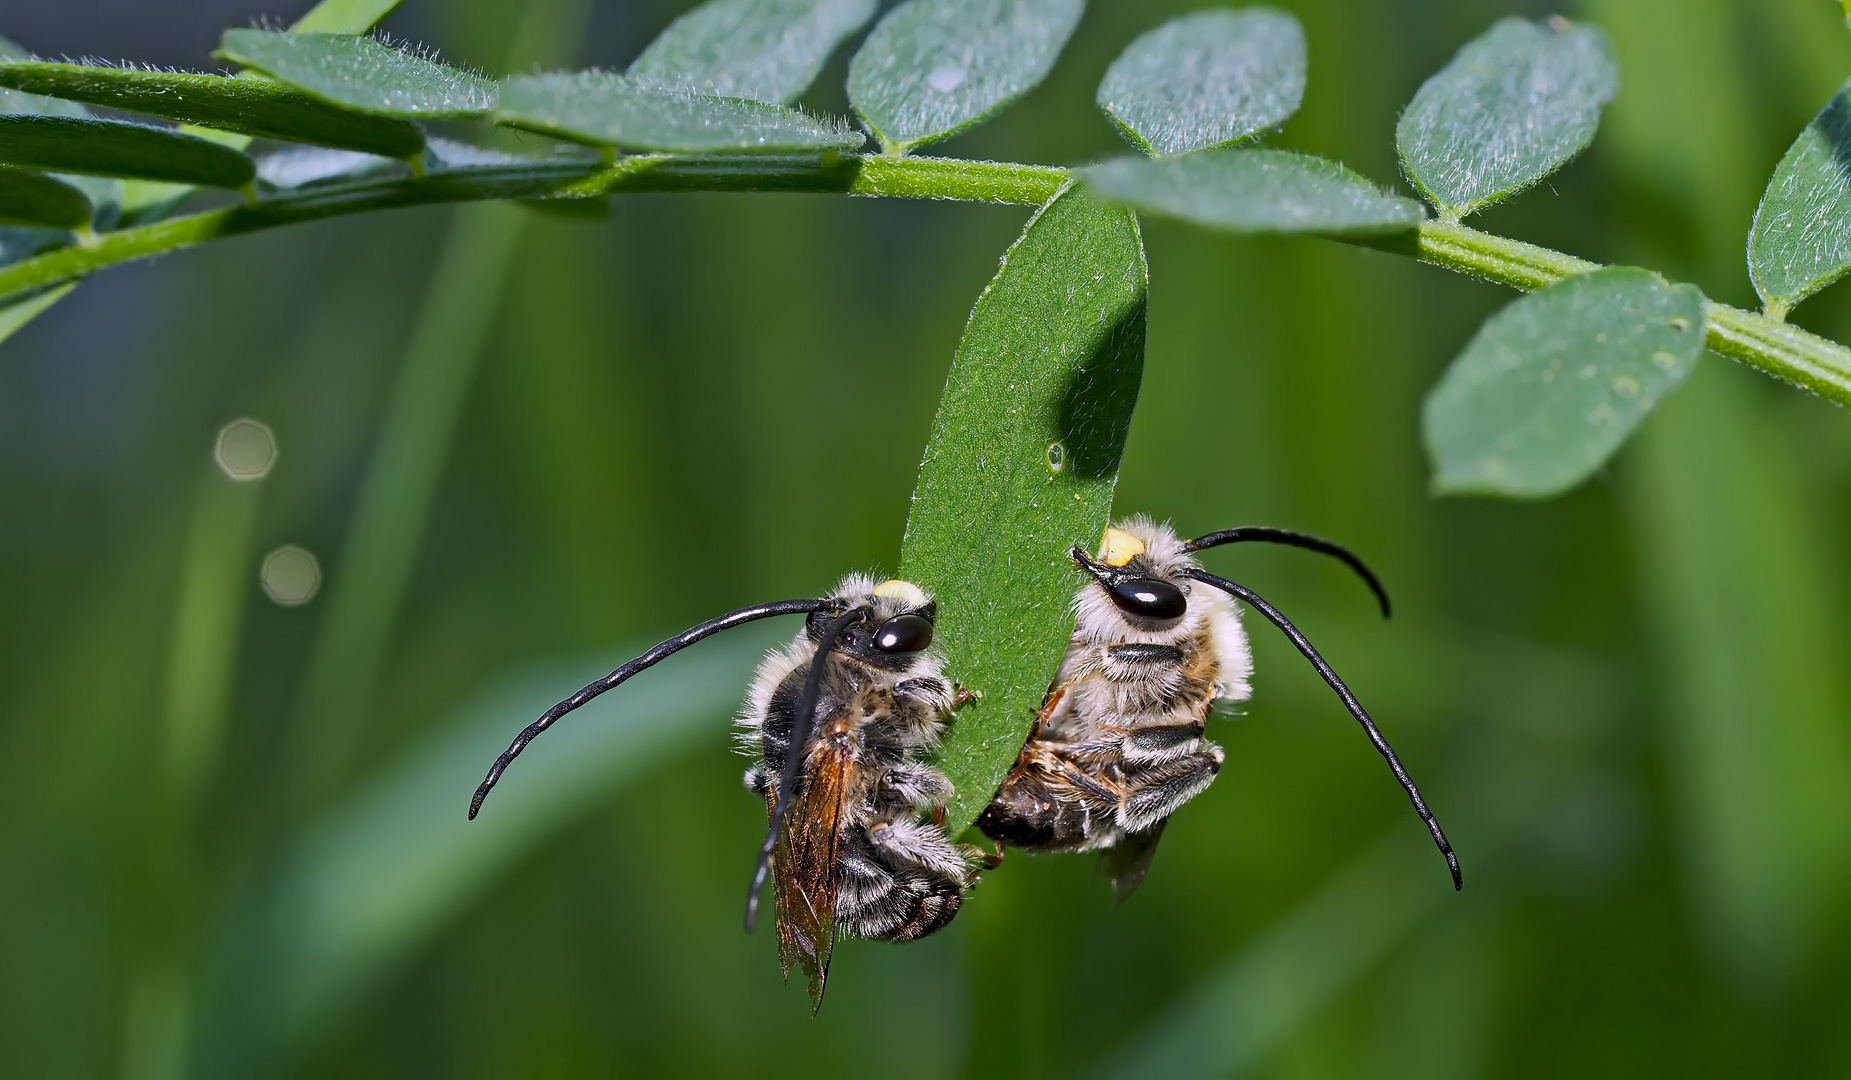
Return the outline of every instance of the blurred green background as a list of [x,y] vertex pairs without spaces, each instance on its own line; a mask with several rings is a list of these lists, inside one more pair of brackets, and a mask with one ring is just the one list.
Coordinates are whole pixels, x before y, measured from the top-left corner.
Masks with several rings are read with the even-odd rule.
[[[1313,530],[1355,546],[1384,574],[1398,605],[1388,625],[1342,570],[1286,551],[1217,552],[1212,561],[1291,612],[1354,686],[1402,752],[1461,851],[1468,887],[1457,897],[1397,787],[1314,673],[1261,624],[1253,705],[1212,732],[1229,750],[1221,781],[1174,818],[1148,883],[1119,909],[1085,858],[1011,856],[945,933],[911,946],[845,943],[819,1020],[778,976],[772,934],[740,932],[740,901],[764,811],[741,787],[727,722],[766,633],[703,645],[574,718],[522,760],[473,827],[461,821],[470,791],[495,751],[542,707],[664,635],[741,603],[817,592],[850,567],[893,567],[921,447],[963,321],[1026,210],[804,196],[627,196],[596,221],[502,207],[420,210],[242,238],[96,278],[0,349],[0,1058],[11,1076],[1174,1076],[1391,1077],[1851,1075],[1851,760],[1846,757],[1851,417],[1711,355],[1604,475],[1543,505],[1430,499],[1417,429],[1421,395],[1507,292],[1388,256],[1319,242],[1240,241],[1150,222],[1150,358],[1117,503],[1196,531],[1254,522]],[[1483,225],[1597,259],[1650,265],[1730,303],[1752,302],[1741,251],[1761,187],[1790,140],[1851,70],[1851,38],[1829,0],[1587,0],[1575,11],[1612,34],[1626,83],[1591,154]],[[1278,0],[1306,23],[1313,81],[1282,141],[1394,180],[1393,119],[1421,81],[1497,17],[1557,10],[1520,0]],[[385,26],[482,68],[625,62],[686,5],[678,0],[410,0]],[[944,152],[1070,165],[1121,151],[1091,92],[1134,35],[1199,3],[1095,0],[1056,73],[1018,107]],[[301,12],[237,0],[8,0],[0,31],[36,51],[202,67],[221,27]],[[273,427],[281,454],[266,480],[233,485],[210,464],[218,428],[243,415]],[[279,607],[258,586],[260,560],[285,543],[316,553],[324,586],[308,605]],[[1851,303],[1837,290],[1800,309],[1802,325],[1851,339]],[[846,112],[838,56],[807,104]]]

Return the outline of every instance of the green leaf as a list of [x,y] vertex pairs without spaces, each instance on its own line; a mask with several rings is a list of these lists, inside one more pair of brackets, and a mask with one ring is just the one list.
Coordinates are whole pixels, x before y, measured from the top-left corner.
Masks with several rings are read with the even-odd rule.
[[1426,399],[1424,414],[1426,440],[1435,468],[1434,488],[1441,493],[1482,493],[1518,497],[1546,497],[1580,483],[1611,456],[1664,395],[1679,387],[1694,367],[1705,337],[1706,301],[1695,286],[1670,284],[1648,270],[1620,267],[1569,278],[1517,300],[1488,321]]
[[89,226],[95,208],[84,192],[49,176],[0,165],[0,221],[16,224],[72,229]]
[[1073,627],[1071,600],[1080,581],[1067,553],[1073,545],[1094,545],[1105,525],[1143,368],[1146,326],[1146,265],[1136,218],[1126,210],[1098,205],[1071,183],[1032,218],[975,307],[955,357],[922,465],[905,537],[900,574],[934,593],[939,603],[938,639],[955,680],[984,696],[960,710],[938,758],[958,790],[949,817],[954,835],[973,822],[999,786],[1021,747]]
[[323,0],[290,27],[290,33],[327,33],[360,34],[366,33],[398,7],[402,0]]
[[1397,140],[1406,174],[1447,220],[1454,221],[1532,186],[1568,162],[1595,138],[1602,108],[1619,92],[1618,70],[1603,32],[1553,18],[1547,27],[1509,17],[1463,48],[1449,65],[1422,85],[1397,125]]
[[59,116],[14,114],[0,116],[0,163],[39,169],[174,182],[237,189],[254,179],[255,165],[246,155],[213,142],[158,127],[116,121]]
[[370,37],[327,33],[286,33],[248,29],[226,30],[216,56],[261,72],[325,100],[359,111],[400,118],[453,119],[481,116],[496,108],[496,83],[487,77],[449,67],[432,58],[396,49]]
[[1084,0],[910,0],[887,13],[852,60],[847,88],[855,108],[888,152],[901,153],[923,144],[940,140],[987,120],[1044,80],[1084,12]]
[[421,152],[425,139],[416,125],[403,120],[363,114],[339,107],[280,83],[257,79],[27,61],[0,62],[0,85],[35,94],[152,115],[244,135],[320,145],[396,158],[409,158]]
[[610,72],[585,71],[513,77],[504,81],[497,122],[583,143],[644,152],[718,153],[781,153],[858,149],[866,139],[842,124],[773,105],[736,99],[719,98],[643,82]]
[[1749,269],[1755,286],[1771,315],[1783,318],[1793,305],[1831,284],[1851,269],[1851,85],[1848,81],[1800,135],[1780,163],[1756,213],[1749,248]]
[[1354,236],[1402,232],[1416,227],[1427,215],[1419,202],[1383,193],[1372,182],[1336,162],[1291,152],[1263,149],[1223,149],[1160,159],[1122,158],[1081,170],[1086,183],[1103,197],[1147,211],[1206,226],[1242,233],[1277,233]]
[[10,297],[0,302],[0,342],[4,342],[22,327],[65,296],[75,287],[75,283],[68,283],[21,296]]
[[1112,64],[1098,90],[1097,102],[1133,144],[1152,154],[1173,154],[1235,144],[1280,125],[1300,108],[1307,77],[1307,53],[1302,28],[1295,17],[1268,7],[1237,11],[1212,9],[1171,21],[1139,37]]
[[861,28],[876,13],[876,0],[713,0],[681,16],[660,35],[628,69],[629,76],[720,96],[742,98],[773,104],[794,102],[811,85],[827,58],[843,40]]

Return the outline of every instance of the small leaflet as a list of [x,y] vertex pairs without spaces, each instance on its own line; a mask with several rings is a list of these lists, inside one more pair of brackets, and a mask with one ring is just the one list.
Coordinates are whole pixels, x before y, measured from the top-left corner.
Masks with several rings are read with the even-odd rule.
[[226,30],[216,56],[266,74],[315,96],[355,110],[409,119],[459,119],[486,115],[496,107],[496,84],[490,78],[444,65],[432,57],[403,51],[368,36],[325,33],[287,33],[250,29]]
[[632,63],[627,73],[631,77],[723,97],[734,97],[774,104],[791,104],[807,90],[834,49],[873,18],[877,0],[712,0],[679,17]]
[[208,140],[157,127],[111,120],[28,114],[0,114],[0,163],[26,168],[237,189],[249,184],[255,177],[255,163],[242,153]]
[[1794,305],[1836,281],[1851,268],[1851,138],[1851,82],[1847,83],[1799,136],[1780,163],[1756,213],[1749,248],[1749,271],[1769,314],[1782,319]]
[[513,77],[503,83],[497,122],[583,143],[638,152],[715,153],[799,153],[858,149],[865,137],[841,124],[781,107],[746,100],[714,97],[644,82],[611,72],[588,71]]
[[1579,484],[1608,460],[1663,397],[1684,383],[1705,345],[1706,300],[1695,286],[1671,284],[1648,270],[1619,267],[1568,278],[1515,301],[1487,322],[1429,395],[1424,408],[1425,437],[1434,467],[1433,489],[1440,494],[1474,493],[1533,498],[1552,496]]
[[78,229],[90,224],[95,210],[84,191],[47,175],[0,165],[0,223],[63,229]]
[[1271,8],[1257,7],[1236,11],[1215,8],[1171,21],[1137,38],[1110,67],[1097,92],[1097,102],[1131,143],[1150,154],[1174,154],[1230,145],[1256,137],[1280,125],[1299,109],[1307,81],[1307,47],[1298,19]]
[[1510,17],[1461,49],[1450,64],[1423,84],[1397,124],[1397,141],[1406,174],[1446,221],[1455,221],[1532,186],[1567,163],[1594,140],[1603,107],[1619,92],[1619,75],[1607,39],[1601,31],[1555,18],[1545,26]]
[[1297,153],[1266,149],[1221,149],[1156,159],[1122,158],[1080,170],[1089,187],[1100,196],[1147,212],[1236,233],[1309,234],[1327,236],[1362,236],[1401,232],[1414,228],[1427,216],[1419,202],[1385,193],[1367,179],[1336,162]]

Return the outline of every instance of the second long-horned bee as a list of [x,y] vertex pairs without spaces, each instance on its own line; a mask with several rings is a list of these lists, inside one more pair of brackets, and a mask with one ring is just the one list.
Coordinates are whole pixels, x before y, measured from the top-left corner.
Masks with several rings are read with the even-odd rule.
[[748,892],[746,928],[753,929],[766,876],[773,877],[779,955],[787,977],[793,962],[806,970],[813,1007],[819,1007],[837,935],[901,942],[923,937],[951,922],[981,868],[996,861],[976,848],[953,842],[942,824],[953,789],[949,779],[925,760],[963,694],[950,682],[932,645],[936,605],[925,592],[909,582],[850,575],[823,599],[786,601],[738,610],[674,637],[554,706],[521,733],[493,765],[471,803],[471,819],[514,757],[559,718],[675,652],[723,630],[777,614],[806,614],[805,626],[788,645],[769,654],[758,668],[739,721],[742,745],[756,761],[746,772],[746,785],[766,800],[769,827]]
[[977,823],[987,836],[1003,844],[1033,850],[1100,851],[1121,900],[1141,881],[1169,815],[1212,783],[1224,760],[1223,750],[1205,737],[1205,722],[1217,700],[1238,703],[1250,697],[1251,651],[1232,599],[1246,603],[1280,628],[1339,696],[1398,779],[1447,861],[1456,889],[1462,884],[1457,857],[1397,755],[1353,694],[1300,631],[1286,617],[1251,590],[1203,571],[1193,555],[1206,548],[1247,541],[1282,543],[1334,556],[1359,572],[1389,614],[1389,601],[1374,574],[1353,554],[1336,544],[1304,534],[1263,527],[1227,530],[1184,542],[1168,527],[1135,516],[1107,530],[1097,557],[1076,546],[1070,554],[1089,579],[1075,596],[1076,627],[1030,737],[1003,785]]

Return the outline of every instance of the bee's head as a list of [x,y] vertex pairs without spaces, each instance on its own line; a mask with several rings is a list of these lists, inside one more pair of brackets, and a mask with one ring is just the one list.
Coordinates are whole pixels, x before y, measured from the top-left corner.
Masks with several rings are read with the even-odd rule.
[[1110,608],[1134,629],[1149,631],[1169,630],[1188,614],[1188,584],[1182,574],[1195,564],[1171,529],[1135,517],[1106,530],[1097,557],[1076,546],[1071,552],[1072,559],[1093,579],[1086,592],[1109,600]]
[[904,671],[923,655],[932,643],[937,605],[921,588],[907,581],[893,579],[877,583],[866,577],[853,576],[843,581],[830,598],[833,607],[810,614],[806,629],[809,639],[819,643],[827,625],[841,613],[853,610],[865,611],[865,617],[845,628],[838,640],[836,649],[861,661],[887,670]]

